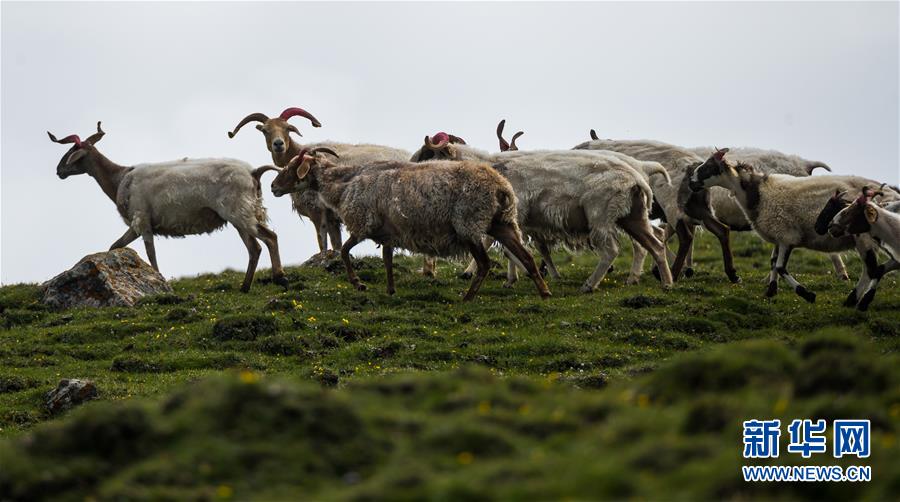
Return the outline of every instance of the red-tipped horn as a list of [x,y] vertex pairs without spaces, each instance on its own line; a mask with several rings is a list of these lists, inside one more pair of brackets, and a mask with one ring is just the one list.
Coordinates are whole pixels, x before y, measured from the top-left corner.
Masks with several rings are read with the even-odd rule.
[[82,144],[81,140],[78,135],[73,134],[66,137],[60,140],[57,139],[53,134],[48,131],[48,135],[51,141],[61,144],[65,144],[74,143],[77,148],[81,148]]
[[321,123],[310,113],[300,108],[296,107],[288,108],[281,113],[280,118],[284,120],[287,120],[292,117],[297,116],[301,116],[309,119],[314,127],[321,127]]
[[428,138],[429,147],[436,149],[442,148],[447,145],[450,141],[450,137],[447,133],[443,132],[439,132]]

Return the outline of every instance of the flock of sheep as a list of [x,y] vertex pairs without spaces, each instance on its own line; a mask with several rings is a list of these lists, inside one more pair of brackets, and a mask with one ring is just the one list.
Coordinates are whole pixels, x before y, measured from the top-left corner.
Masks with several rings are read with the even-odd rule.
[[[592,129],[591,139],[568,150],[518,151],[516,133],[508,143],[503,136],[503,120],[496,129],[501,151],[493,154],[468,146],[462,138],[442,132],[427,137],[415,153],[380,145],[331,143],[300,144],[289,135],[301,133],[289,120],[300,115],[319,128],[319,120],[301,108],[289,108],[275,118],[256,112],[242,119],[228,137],[252,121],[263,134],[275,165],[254,169],[245,162],[229,159],[188,159],[127,167],[111,162],[95,148],[104,135],[102,128],[83,141],[76,134],[51,141],[73,145],[57,164],[58,177],[89,173],[115,205],[129,228],[110,248],[121,248],[142,237],[151,265],[158,270],[153,236],[181,236],[211,232],[231,222],[246,246],[250,258],[241,291],[249,291],[263,244],[269,249],[274,282],[285,284],[276,233],[267,227],[260,178],[267,170],[278,172],[270,188],[275,196],[290,194],[296,213],[313,221],[320,250],[339,250],[351,283],[358,289],[366,289],[351,267],[350,250],[366,238],[382,245],[388,293],[394,293],[392,261],[394,247],[425,254],[423,274],[434,275],[435,257],[470,253],[473,259],[465,273],[473,279],[464,299],[474,297],[490,268],[487,248],[496,240],[509,260],[506,286],[515,283],[520,267],[530,275],[541,297],[551,296],[541,272],[524,244],[527,239],[539,252],[550,278],[560,278],[550,253],[555,246],[591,250],[599,256],[597,266],[581,287],[584,292],[594,291],[619,253],[619,237],[623,232],[631,239],[634,252],[628,283],[638,282],[648,252],[654,261],[654,274],[666,289],[682,276],[692,276],[692,242],[698,225],[714,233],[721,245],[725,273],[732,282],[739,282],[730,247],[730,231],[753,231],[774,246],[766,296],[775,295],[779,278],[810,303],[816,298],[786,270],[793,249],[806,248],[830,254],[838,277],[849,280],[839,252],[855,248],[866,266],[844,305],[867,309],[884,274],[900,267],[900,189],[859,176],[811,175],[815,168],[831,170],[826,164],[772,151],[753,149],[684,148],[660,142],[600,139]],[[679,238],[674,257],[665,244],[673,235]],[[887,263],[878,264],[878,249],[889,255]],[[346,242],[341,239],[341,224],[350,232]]]

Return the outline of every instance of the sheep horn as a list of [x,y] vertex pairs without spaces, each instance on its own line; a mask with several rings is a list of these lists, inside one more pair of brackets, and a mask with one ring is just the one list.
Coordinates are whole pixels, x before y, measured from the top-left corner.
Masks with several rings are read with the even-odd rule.
[[503,138],[502,134],[505,124],[505,118],[499,122],[497,127],[496,132],[499,142],[501,152],[509,151],[511,145]]
[[451,134],[449,135],[448,135],[450,142],[456,144],[467,144],[465,140],[462,138]]
[[427,147],[433,150],[438,150],[446,146],[450,141],[450,137],[447,133],[443,132],[439,132],[430,137],[426,136],[425,141]]
[[70,135],[60,140],[57,139],[53,134],[48,131],[49,136],[51,141],[60,144],[65,144],[74,143],[77,148],[81,148],[82,142],[78,135]]
[[100,141],[105,134],[105,133],[101,128],[101,123],[99,120],[97,123],[97,132],[88,137],[86,141],[87,142],[93,145]]
[[292,107],[284,110],[279,117],[284,120],[288,120],[290,118],[294,116],[301,116],[309,119],[314,127],[321,127],[321,123],[311,114],[303,109],[296,107]]
[[836,191],[832,197],[833,200],[842,200],[844,195],[848,192],[846,190],[842,191],[838,188],[834,190]]
[[860,205],[865,205],[868,201],[869,196],[868,191],[869,193],[869,188],[868,186],[864,186],[861,193],[856,202]]
[[515,133],[512,138],[510,144],[509,150],[515,151],[519,150],[516,144],[516,139],[525,134],[524,133],[523,131],[518,131],[520,132]]
[[228,137],[233,138],[242,127],[248,123],[254,121],[264,123],[269,120],[268,116],[262,113],[252,113],[240,121],[233,131],[228,132]]
[[595,130],[591,128],[590,132],[590,136],[592,140],[599,140],[599,138]]
[[308,153],[315,153],[320,152],[328,154],[333,156],[336,158],[340,158],[340,156],[335,152],[331,149],[326,147],[317,147],[313,149]]
[[806,170],[809,175],[811,175],[814,169],[818,168],[822,168],[829,172],[833,171],[829,168],[831,167],[826,164],[822,162],[814,161],[806,161]]

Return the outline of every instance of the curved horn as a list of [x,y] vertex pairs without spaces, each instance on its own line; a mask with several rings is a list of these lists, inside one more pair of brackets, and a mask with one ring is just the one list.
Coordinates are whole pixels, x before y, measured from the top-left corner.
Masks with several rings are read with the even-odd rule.
[[860,195],[856,201],[856,203],[860,205],[864,205],[868,202],[869,194],[870,190],[868,186],[864,186]]
[[450,134],[448,136],[451,143],[459,144],[463,144],[463,145],[467,144],[465,140],[463,138]]
[[834,195],[832,197],[833,200],[842,200],[844,195],[846,195],[847,191],[845,190],[843,191],[839,189],[841,188],[836,188],[835,191]]
[[590,132],[590,136],[592,140],[599,140],[599,138],[595,130],[591,128]]
[[65,144],[74,143],[77,148],[81,148],[82,142],[78,135],[70,135],[60,140],[57,139],[53,134],[48,131],[48,135],[51,141],[60,144]]
[[88,137],[85,141],[93,145],[100,141],[105,134],[105,132],[101,128],[101,121],[97,121],[97,132]]
[[242,127],[248,123],[254,121],[264,123],[269,120],[268,116],[262,113],[252,113],[248,115],[238,123],[234,130],[228,133],[228,138],[233,138]]
[[251,171],[251,175],[258,181],[265,172],[271,171],[275,171],[280,173],[282,169],[278,167],[271,165],[265,165],[255,169]]
[[286,108],[280,115],[279,118],[286,120],[294,116],[301,116],[309,119],[314,127],[321,127],[321,123],[310,113],[300,108],[296,107]]
[[810,175],[812,175],[813,170],[817,168],[822,168],[829,172],[832,172],[832,168],[823,162],[813,161],[806,161],[806,172]]
[[335,152],[331,149],[326,147],[317,147],[312,149],[309,153],[316,153],[320,152],[328,154],[333,156],[336,158],[340,158],[340,156]]
[[518,149],[516,142],[517,138],[518,138],[524,134],[523,130],[516,133],[515,133],[512,138],[510,144],[509,150],[513,151],[517,151]]
[[501,152],[509,151],[511,145],[504,139],[502,135],[505,124],[505,118],[498,123],[496,131],[497,139],[498,137]]
[[450,137],[447,133],[443,132],[439,132],[430,137],[426,136],[426,145],[431,149],[437,150],[442,148],[446,146],[450,141]]

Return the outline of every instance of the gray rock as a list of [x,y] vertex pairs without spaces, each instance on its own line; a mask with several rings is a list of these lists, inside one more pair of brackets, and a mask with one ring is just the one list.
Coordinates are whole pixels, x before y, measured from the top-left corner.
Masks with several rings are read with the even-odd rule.
[[[345,271],[345,268],[339,252],[332,250],[326,250],[318,253],[312,256],[300,266],[305,267],[320,268],[333,273],[341,273]],[[352,265],[355,270],[359,270],[365,266],[363,261],[355,258],[351,258]]]
[[172,293],[172,289],[161,275],[139,257],[135,251],[129,248],[123,248],[106,252],[96,253],[84,257],[73,267],[43,284],[43,303],[54,308],[68,308],[82,306],[96,307],[111,306],[133,306],[137,300],[145,296]]
[[50,391],[46,394],[45,401],[45,405],[47,409],[52,415],[67,410],[84,402],[95,398],[99,395],[94,383],[90,380],[72,379],[63,379],[59,383],[56,389]]

